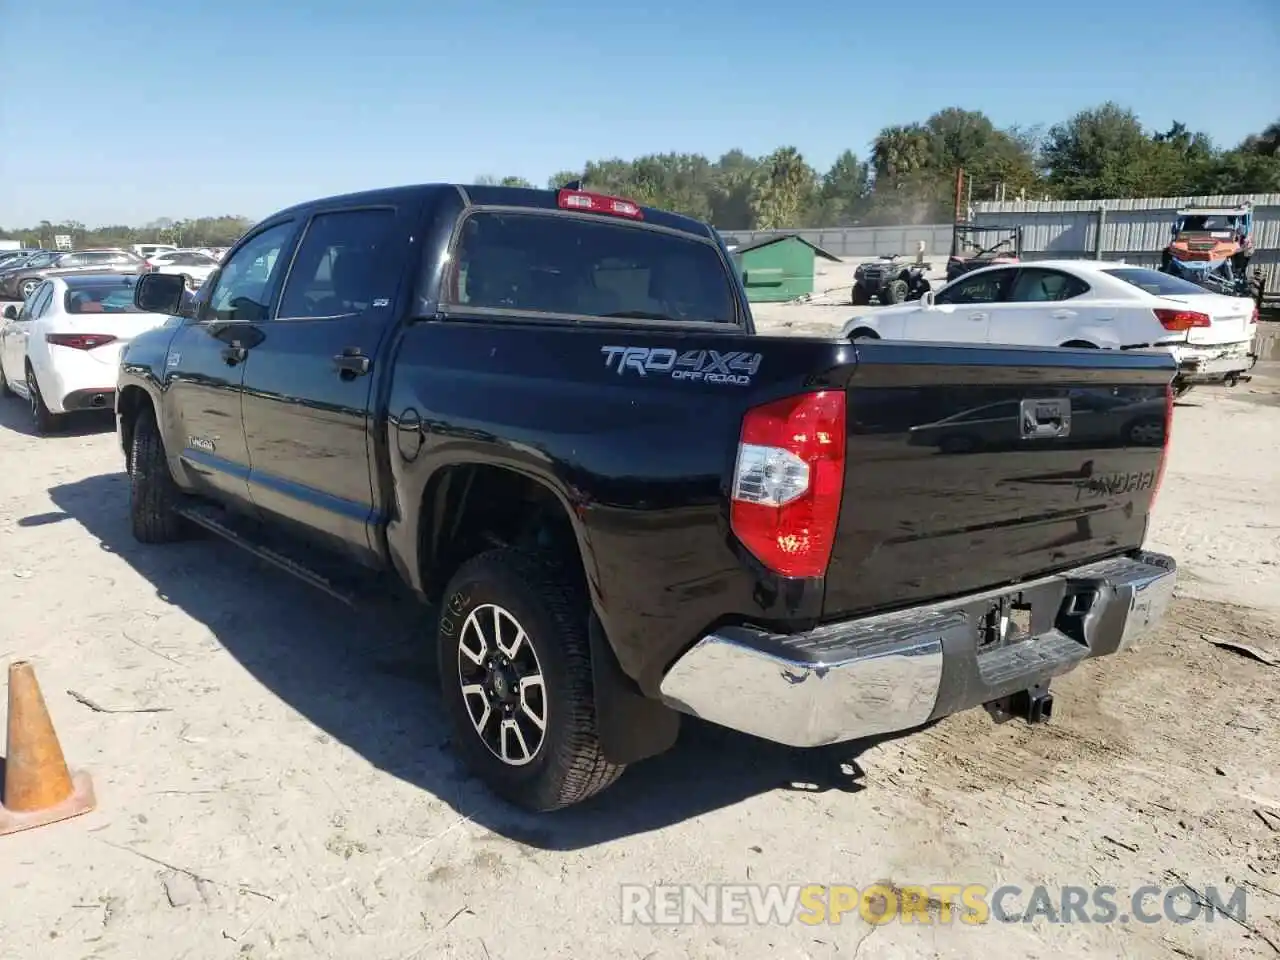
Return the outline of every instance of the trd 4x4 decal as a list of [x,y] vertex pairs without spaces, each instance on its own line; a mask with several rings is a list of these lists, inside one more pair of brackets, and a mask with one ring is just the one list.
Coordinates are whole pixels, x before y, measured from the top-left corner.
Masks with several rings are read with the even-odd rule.
[[679,352],[672,348],[623,346],[605,346],[600,349],[604,356],[606,368],[616,370],[617,374],[631,373],[644,377],[652,374],[665,375],[677,380],[690,380],[718,384],[748,385],[761,366],[762,354],[740,351],[692,350]]

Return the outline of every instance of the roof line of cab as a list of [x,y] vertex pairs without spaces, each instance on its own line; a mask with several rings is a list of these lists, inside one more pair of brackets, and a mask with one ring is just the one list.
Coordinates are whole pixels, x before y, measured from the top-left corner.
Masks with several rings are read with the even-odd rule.
[[[309,200],[278,211],[261,222],[304,214],[314,209],[399,203],[444,191],[457,191],[468,207],[487,206],[524,207],[537,210],[558,211],[558,190],[504,186],[443,183],[430,183],[375,189]],[[644,222],[717,242],[717,236],[709,225],[700,220],[656,208],[640,205]],[[585,192],[592,192],[588,186]]]

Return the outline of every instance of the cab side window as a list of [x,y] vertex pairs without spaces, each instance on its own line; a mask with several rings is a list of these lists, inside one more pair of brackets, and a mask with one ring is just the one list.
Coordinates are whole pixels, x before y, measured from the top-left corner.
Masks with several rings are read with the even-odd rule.
[[211,293],[205,318],[220,322],[262,322],[268,318],[273,288],[285,266],[282,253],[292,237],[295,228],[292,222],[272,226],[253,237],[226,262],[217,276],[215,287]]
[[1086,282],[1069,274],[1055,270],[1039,268],[1025,268],[1019,271],[1008,299],[1014,302],[1028,303],[1065,301],[1086,293],[1090,288]]
[[277,319],[312,319],[348,316],[366,311],[376,296],[384,296],[376,288],[396,217],[395,209],[372,208],[319,214],[312,218],[300,243],[281,298]]
[[935,302],[942,304],[969,304],[1000,302],[1008,291],[1015,271],[1011,269],[1001,269],[981,272],[967,277],[962,277],[936,295]]

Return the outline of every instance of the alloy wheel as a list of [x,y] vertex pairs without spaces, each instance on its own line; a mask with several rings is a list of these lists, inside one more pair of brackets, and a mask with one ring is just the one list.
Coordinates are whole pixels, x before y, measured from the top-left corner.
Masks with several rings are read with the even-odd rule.
[[467,617],[458,637],[458,674],[466,710],[476,733],[495,757],[510,766],[525,766],[538,756],[547,737],[548,706],[542,669],[533,642],[517,619],[506,609],[495,604],[480,604]]

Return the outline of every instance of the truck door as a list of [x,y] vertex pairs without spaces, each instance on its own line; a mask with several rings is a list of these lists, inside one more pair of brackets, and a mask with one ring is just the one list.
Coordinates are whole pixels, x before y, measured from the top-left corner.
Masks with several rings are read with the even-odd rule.
[[207,297],[202,291],[195,316],[178,331],[170,347],[164,372],[166,435],[170,450],[178,449],[188,481],[198,492],[234,508],[254,513],[248,490],[249,460],[242,421],[240,392],[245,361],[279,288],[297,230],[296,222],[286,220],[266,227],[243,243],[214,277]]
[[384,506],[377,501],[372,469],[376,366],[381,341],[392,327],[402,275],[406,270],[417,206],[412,210],[387,205],[316,212],[306,225],[274,318],[260,327],[265,336],[249,353],[243,380],[243,408],[251,470],[249,479],[252,498],[261,512],[328,546],[367,560],[376,555],[376,530],[384,518]]

